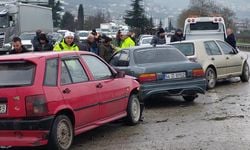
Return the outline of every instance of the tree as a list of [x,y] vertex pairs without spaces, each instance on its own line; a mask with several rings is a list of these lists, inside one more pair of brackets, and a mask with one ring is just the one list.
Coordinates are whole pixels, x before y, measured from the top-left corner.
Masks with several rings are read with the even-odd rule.
[[201,16],[203,17],[220,16],[224,18],[226,26],[228,27],[235,28],[234,22],[233,21],[235,18],[235,12],[228,8],[223,6],[219,5],[212,0],[190,0],[189,8],[185,10],[184,9],[180,15],[179,15],[177,23],[179,25],[177,26],[183,28],[185,19],[191,16]]
[[161,19],[160,18],[159,27],[160,28],[162,28],[163,24]]
[[80,4],[78,9],[78,13],[77,26],[78,31],[79,30],[83,30],[84,28],[84,11],[83,6],[84,5]]
[[149,28],[153,28],[154,26],[152,15],[149,20],[149,25],[148,26]]
[[145,29],[143,28],[149,24],[149,20],[146,18],[144,9],[142,5],[140,3],[143,1],[141,0],[132,0],[132,5],[131,3],[132,10],[127,11],[127,13],[125,17],[124,16],[125,22],[126,24],[131,27],[134,28],[140,29],[141,32]]
[[65,13],[62,18],[61,25],[61,29],[63,29],[73,31],[75,30],[75,26],[74,17],[70,12],[65,12]]
[[53,23],[54,27],[59,27],[60,22],[61,18],[60,14],[58,14],[62,11],[61,6],[60,0],[59,2],[58,0],[55,4],[55,0],[49,0],[48,3],[49,7],[52,8],[52,13]]
[[107,20],[104,14],[100,11],[98,12],[93,16],[89,16],[88,18],[85,22],[85,29],[89,30],[99,28],[101,23],[106,23],[107,21]]

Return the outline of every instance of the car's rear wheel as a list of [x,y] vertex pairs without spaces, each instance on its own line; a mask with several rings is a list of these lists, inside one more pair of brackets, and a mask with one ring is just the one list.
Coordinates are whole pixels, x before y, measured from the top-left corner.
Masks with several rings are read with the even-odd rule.
[[60,115],[56,117],[54,121],[53,126],[52,126],[49,140],[48,149],[59,150],[68,150],[70,147],[73,141],[73,135],[74,137],[72,124],[70,120],[67,116],[63,115]]
[[141,115],[141,108],[142,110],[141,106],[138,96],[139,95],[133,94],[132,94],[129,99],[127,109],[127,113],[126,122],[130,125],[135,125],[139,122]]
[[207,82],[207,89],[213,89],[215,87],[216,83],[216,74],[214,69],[210,67],[208,68],[207,69],[205,73],[205,75]]
[[197,96],[198,95],[193,95],[191,96],[183,96],[183,99],[187,102],[193,102]]
[[248,82],[249,80],[249,66],[247,62],[245,62],[243,66],[242,75],[240,77],[242,82]]

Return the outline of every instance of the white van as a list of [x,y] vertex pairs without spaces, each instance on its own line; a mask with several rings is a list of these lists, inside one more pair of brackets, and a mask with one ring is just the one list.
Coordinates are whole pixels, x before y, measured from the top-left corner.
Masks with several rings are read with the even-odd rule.
[[226,37],[226,29],[224,19],[221,17],[190,17],[192,18],[188,18],[185,20],[184,31],[184,36],[185,40],[206,39],[217,39],[222,40],[224,41]]

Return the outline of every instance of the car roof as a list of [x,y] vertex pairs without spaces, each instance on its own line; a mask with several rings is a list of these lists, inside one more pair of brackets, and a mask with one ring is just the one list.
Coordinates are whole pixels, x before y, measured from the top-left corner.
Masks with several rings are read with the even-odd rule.
[[129,48],[121,49],[123,50],[136,51],[134,50],[142,49],[157,48],[173,48],[173,46],[165,44],[161,45],[155,45],[157,46],[150,45],[146,45],[136,46]]
[[54,58],[52,57],[56,58],[65,56],[70,55],[87,54],[92,54],[92,53],[85,51],[71,51],[59,52],[55,52],[51,51],[49,52],[31,52],[19,54],[3,55],[0,56],[0,61],[13,60],[28,60],[33,61],[37,59],[46,58]]
[[195,40],[186,40],[174,42],[169,43],[171,44],[182,43],[194,43],[199,42],[212,41],[216,41],[214,40],[219,41],[223,41],[219,39],[197,39]]

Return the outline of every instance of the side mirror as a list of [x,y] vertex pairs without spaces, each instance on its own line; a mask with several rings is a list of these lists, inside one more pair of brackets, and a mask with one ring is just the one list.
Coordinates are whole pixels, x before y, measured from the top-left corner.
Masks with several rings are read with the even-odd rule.
[[117,78],[124,78],[125,76],[125,71],[117,71],[117,74],[114,76]]

